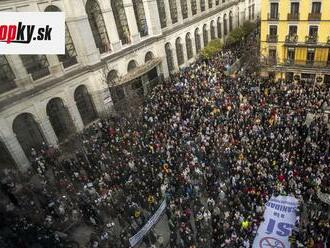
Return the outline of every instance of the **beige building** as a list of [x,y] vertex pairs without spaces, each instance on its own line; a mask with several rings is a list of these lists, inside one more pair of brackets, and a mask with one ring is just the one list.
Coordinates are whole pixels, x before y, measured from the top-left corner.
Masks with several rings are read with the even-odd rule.
[[108,115],[122,100],[133,94],[146,94],[151,86],[163,78],[194,61],[196,56],[210,39],[223,38],[234,28],[248,19],[252,20],[257,17],[258,5],[253,0],[123,0],[3,0],[0,3],[0,11],[64,11],[66,16],[66,54],[58,56],[54,55],[12,55],[8,56],[0,55],[0,163],[2,168],[14,163],[22,171],[28,168],[31,149],[40,147],[43,142],[55,146],[59,144],[72,134],[83,130],[85,126],[99,117]]

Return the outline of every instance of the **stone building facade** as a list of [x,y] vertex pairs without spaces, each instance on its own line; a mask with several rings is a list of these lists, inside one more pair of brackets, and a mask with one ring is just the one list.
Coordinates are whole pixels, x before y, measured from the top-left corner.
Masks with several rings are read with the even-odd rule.
[[212,39],[219,38],[224,39],[231,30],[247,20],[257,19],[258,5],[254,0],[108,0],[3,0],[0,4],[0,11],[64,11],[66,18],[66,55],[0,55],[0,163],[2,168],[14,163],[22,172],[30,166],[29,159],[32,147],[37,148],[44,143],[57,146],[73,133],[82,131],[84,127],[99,117],[108,115],[121,100],[138,89],[138,94],[146,94],[150,85],[154,83],[194,61],[200,50]]

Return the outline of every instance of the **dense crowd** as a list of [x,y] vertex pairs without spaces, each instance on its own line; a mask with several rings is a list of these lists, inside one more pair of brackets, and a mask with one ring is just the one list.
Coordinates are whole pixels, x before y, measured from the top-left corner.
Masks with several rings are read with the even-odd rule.
[[[211,60],[199,61],[184,69],[156,87],[144,103],[141,118],[132,120],[125,118],[113,118],[96,122],[79,136],[82,142],[81,150],[70,158],[59,159],[58,151],[47,146],[40,152],[33,151],[33,167],[41,179],[41,187],[25,185],[20,196],[14,195],[11,189],[15,187],[10,179],[3,190],[9,197],[11,203],[1,210],[3,223],[0,242],[7,245],[0,247],[30,247],[34,243],[39,243],[43,247],[61,247],[62,240],[54,230],[64,223],[77,222],[81,219],[96,230],[90,242],[90,247],[129,247],[128,239],[137,232],[156,210],[164,198],[167,202],[166,214],[170,233],[169,247],[246,247],[251,247],[258,227],[263,219],[264,205],[272,195],[290,195],[299,199],[299,210],[297,223],[290,238],[293,247],[322,248],[328,244],[329,230],[328,205],[319,200],[317,194],[319,190],[329,194],[329,131],[328,120],[323,112],[329,101],[329,89],[324,85],[313,85],[263,79],[245,71],[240,71],[233,77],[226,76],[224,72],[240,55],[241,50],[223,50]],[[143,240],[147,247],[154,247],[158,237],[153,231]],[[308,113],[314,115],[314,119],[306,120]]]

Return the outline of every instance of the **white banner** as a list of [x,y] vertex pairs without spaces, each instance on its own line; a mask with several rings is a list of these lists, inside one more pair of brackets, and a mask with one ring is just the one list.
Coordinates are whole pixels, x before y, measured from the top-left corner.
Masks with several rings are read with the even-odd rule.
[[270,200],[266,204],[266,209],[264,215],[264,220],[259,227],[253,244],[253,248],[290,248],[290,244],[288,239],[291,234],[292,230],[295,225],[296,219],[296,209],[298,206],[298,201],[296,198],[288,196],[280,196],[276,197],[272,196]]
[[0,54],[4,55],[9,54],[31,54],[35,55],[52,54],[65,54],[65,16],[64,12],[0,12]]
[[139,232],[130,238],[129,240],[131,247],[133,247],[140,242],[145,235],[146,235],[153,225],[154,225],[158,222],[160,217],[164,211],[166,207],[166,200],[164,200],[158,209],[155,213],[149,220],[142,228]]

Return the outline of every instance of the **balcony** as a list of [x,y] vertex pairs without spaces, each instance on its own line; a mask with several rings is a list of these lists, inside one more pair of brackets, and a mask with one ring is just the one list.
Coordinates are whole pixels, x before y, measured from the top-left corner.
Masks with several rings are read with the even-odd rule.
[[330,66],[330,61],[324,61],[306,60],[297,60],[287,59],[282,62],[285,62],[281,65],[286,66],[304,67],[322,68],[329,68]]
[[310,44],[316,44],[318,40],[318,36],[314,35],[308,35],[310,36],[306,36],[305,39],[305,43]]
[[298,35],[287,35],[285,39],[285,43],[292,43],[290,44],[294,43],[297,43],[298,39]]
[[279,19],[279,14],[276,14],[268,13],[267,17],[268,21],[278,21]]
[[277,58],[275,57],[263,57],[261,60],[261,64],[264,66],[273,66],[277,65]]
[[287,18],[287,20],[292,21],[296,21],[300,19],[300,13],[288,13]]
[[308,18],[309,21],[320,21],[321,19],[321,15],[322,17],[321,13],[309,13]]
[[267,35],[267,42],[270,43],[277,43],[278,39],[278,35]]

